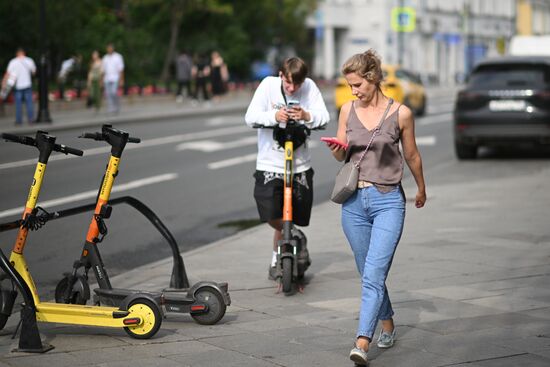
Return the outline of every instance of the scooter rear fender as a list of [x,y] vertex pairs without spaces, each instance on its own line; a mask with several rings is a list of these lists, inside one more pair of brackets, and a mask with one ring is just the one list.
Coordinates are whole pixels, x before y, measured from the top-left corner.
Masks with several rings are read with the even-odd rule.
[[225,304],[229,306],[231,303],[230,297],[228,291],[228,283],[224,282],[222,283],[218,283],[210,281],[201,281],[196,283],[189,289],[188,294],[194,295],[202,288],[211,288],[217,291],[221,294]]

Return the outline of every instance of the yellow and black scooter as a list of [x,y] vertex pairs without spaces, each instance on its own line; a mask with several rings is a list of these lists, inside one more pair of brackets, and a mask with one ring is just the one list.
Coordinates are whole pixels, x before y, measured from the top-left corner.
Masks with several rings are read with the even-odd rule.
[[[56,301],[60,303],[85,304],[91,297],[89,286],[89,270],[92,269],[99,287],[94,290],[94,303],[112,306],[118,306],[130,295],[138,291],[129,289],[113,288],[101,257],[98,245],[103,239],[107,233],[107,226],[105,220],[111,216],[112,206],[117,201],[110,198],[115,179],[118,174],[121,157],[127,143],[139,143],[141,139],[130,137],[129,133],[115,128],[110,125],[103,125],[101,132],[91,133],[85,133],[79,137],[108,143],[111,147],[111,153],[98,195],[93,216],[79,260],[74,262],[72,272],[65,274],[56,287],[55,296]],[[189,287],[182,260],[177,244],[167,229],[162,224],[159,218],[142,203],[133,198],[130,204],[135,205],[154,224],[169,241],[174,252],[174,268],[173,277],[181,278],[177,286],[159,291],[148,292],[167,313],[189,313],[194,320],[200,324],[211,325],[215,324],[222,319],[230,302],[227,282],[220,283],[209,281],[201,281]],[[65,213],[59,212],[58,217],[63,217]],[[131,199],[125,196],[118,199]],[[72,212],[79,212],[78,207]]]
[[0,266],[11,285],[11,289],[0,289],[0,329],[4,326],[12,311],[18,288],[24,299],[22,313],[22,326],[19,347],[19,351],[36,352],[43,352],[52,348],[42,346],[35,321],[93,326],[123,328],[130,336],[140,339],[145,339],[153,337],[161,326],[163,314],[156,301],[148,293],[131,293],[116,307],[92,306],[54,303],[41,301],[24,257],[23,252],[29,230],[38,228],[43,224],[43,220],[36,205],[50,154],[55,151],[67,154],[82,155],[83,151],[54,143],[57,138],[42,131],[38,131],[35,138],[2,133],[2,138],[8,141],[36,147],[39,152],[39,157],[15,244],[9,262],[0,249]]
[[[299,130],[303,129],[308,137],[311,130],[324,130],[325,127],[309,128],[293,120],[288,121],[285,128],[278,129],[278,132],[274,132],[274,136],[281,134],[276,139],[284,150],[284,158],[285,162],[284,173],[284,178],[282,220],[283,225],[282,232],[282,238],[278,243],[278,247],[276,267],[278,284],[285,294],[292,292],[293,288],[293,283],[297,285],[300,292],[303,288],[303,284],[299,283],[305,277],[305,272],[311,263],[307,249],[307,239],[304,233],[294,226],[292,202],[293,196],[294,158],[294,151],[296,148],[296,134],[304,134]],[[259,124],[255,124],[253,128],[264,128],[277,130],[277,126],[266,126]]]

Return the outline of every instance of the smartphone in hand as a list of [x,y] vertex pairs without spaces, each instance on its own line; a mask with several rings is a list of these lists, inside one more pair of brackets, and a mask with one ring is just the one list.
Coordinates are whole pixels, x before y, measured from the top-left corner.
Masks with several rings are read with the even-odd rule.
[[347,149],[349,145],[343,142],[334,137],[321,137],[321,141],[329,143],[338,145],[344,149]]
[[296,100],[289,100],[287,106],[290,109],[294,107],[298,107],[300,106],[300,102]]

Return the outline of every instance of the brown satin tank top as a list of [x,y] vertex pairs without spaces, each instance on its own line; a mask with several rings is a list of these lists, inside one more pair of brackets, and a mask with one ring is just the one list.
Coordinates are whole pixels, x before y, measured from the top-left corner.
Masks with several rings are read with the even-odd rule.
[[[359,180],[367,181],[379,185],[396,185],[400,183],[403,176],[403,158],[399,148],[400,136],[400,131],[398,122],[399,106],[395,111],[387,115],[378,133],[374,138],[368,151],[359,166]],[[365,149],[372,135],[376,129],[368,130],[361,122],[355,111],[355,103],[353,103],[348,117],[346,133],[352,161],[357,162]]]

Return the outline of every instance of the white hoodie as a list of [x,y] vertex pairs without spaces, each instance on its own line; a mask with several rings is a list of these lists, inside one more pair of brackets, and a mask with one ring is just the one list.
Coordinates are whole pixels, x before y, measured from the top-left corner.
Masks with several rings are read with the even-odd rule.
[[[270,76],[265,78],[258,87],[247,110],[245,117],[246,124],[251,127],[255,124],[267,126],[274,126],[278,123],[275,118],[276,111],[285,106],[285,100],[281,92],[282,78]],[[301,107],[311,115],[311,121],[300,121],[311,128],[323,126],[329,122],[330,117],[319,89],[310,78],[306,78],[300,88],[291,96],[286,96],[287,101],[292,100],[299,101]],[[257,170],[279,173],[284,173],[284,151],[273,138],[273,129],[258,129],[258,151],[256,167]],[[303,172],[311,168],[311,158],[308,146],[308,140],[301,146],[294,151],[294,173]]]

